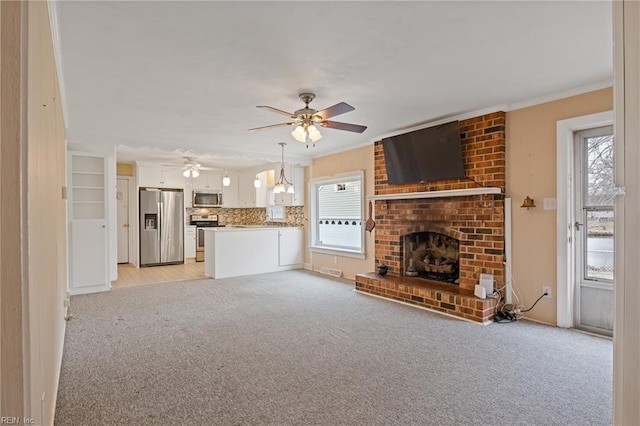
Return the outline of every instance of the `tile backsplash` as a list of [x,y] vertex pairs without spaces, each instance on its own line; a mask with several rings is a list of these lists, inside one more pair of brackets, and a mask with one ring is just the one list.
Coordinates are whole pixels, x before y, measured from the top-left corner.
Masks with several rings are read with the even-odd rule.
[[285,221],[273,222],[268,221],[266,208],[262,207],[250,208],[226,208],[222,207],[206,208],[187,208],[185,218],[187,225],[189,222],[191,214],[215,214],[219,215],[219,223],[227,225],[259,225],[282,226],[305,226],[304,210],[304,206],[285,206]]

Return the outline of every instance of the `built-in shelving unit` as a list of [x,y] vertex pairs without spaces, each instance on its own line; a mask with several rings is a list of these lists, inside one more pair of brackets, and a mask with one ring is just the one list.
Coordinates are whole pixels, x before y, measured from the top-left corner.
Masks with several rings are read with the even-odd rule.
[[71,295],[106,291],[110,289],[108,270],[107,208],[106,157],[102,155],[82,152],[68,152],[68,167],[69,249],[69,291]]
[[79,155],[72,155],[71,164],[71,209],[70,214],[72,219],[76,220],[81,219],[105,219],[105,162],[103,157]]
[[435,191],[429,191],[380,195],[367,196],[367,200],[391,200],[408,199],[431,198],[440,198],[447,197],[466,196],[479,195],[502,194],[502,190],[497,187],[483,187],[481,188],[462,189]]

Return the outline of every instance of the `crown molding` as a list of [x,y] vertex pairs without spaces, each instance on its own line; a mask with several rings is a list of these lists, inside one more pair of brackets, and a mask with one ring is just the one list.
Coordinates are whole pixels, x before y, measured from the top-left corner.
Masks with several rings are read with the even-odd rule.
[[606,80],[602,80],[591,84],[544,96],[520,102],[509,104],[508,111],[512,111],[558,100],[606,88],[613,87],[613,79],[608,79]]

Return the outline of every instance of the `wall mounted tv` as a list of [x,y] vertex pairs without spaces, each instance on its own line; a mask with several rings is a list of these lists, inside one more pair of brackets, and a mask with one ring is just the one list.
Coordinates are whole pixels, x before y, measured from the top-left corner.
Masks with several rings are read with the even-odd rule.
[[439,181],[466,177],[464,167],[461,142],[458,121],[452,122],[382,139],[388,180],[388,184],[396,184]]

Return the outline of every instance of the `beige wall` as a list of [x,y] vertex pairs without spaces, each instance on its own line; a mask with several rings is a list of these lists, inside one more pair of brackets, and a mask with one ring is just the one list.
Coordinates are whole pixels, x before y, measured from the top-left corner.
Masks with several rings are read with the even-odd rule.
[[[528,318],[556,325],[557,310],[556,271],[557,261],[556,238],[556,210],[543,210],[543,198],[556,198],[556,121],[606,111],[613,110],[613,93],[611,87],[584,94],[508,112],[506,130],[506,193],[512,200],[512,282],[520,297],[520,303],[528,307],[541,295],[543,286],[551,286],[553,294],[551,299],[542,299],[531,312],[527,313]],[[537,207],[529,210],[520,207],[525,196],[533,197]]]
[[[2,233],[1,238],[2,256],[2,397],[1,416],[14,416],[31,419],[35,424],[52,424],[61,362],[65,327],[65,313],[64,302],[67,286],[66,208],[62,189],[65,184],[65,143],[63,123],[47,6],[47,2],[1,2],[2,38],[2,180]],[[17,14],[17,22],[29,23],[5,39],[6,19]],[[27,68],[10,68],[11,61],[5,63],[6,58],[16,59],[13,54],[5,56],[6,49],[16,49],[22,53],[21,64]],[[5,87],[5,72],[13,72],[13,87]],[[13,221],[11,232],[5,232],[5,219]],[[11,339],[5,339],[5,329],[12,330]],[[6,376],[5,365],[16,369]],[[17,210],[9,217],[5,217],[9,209]],[[12,123],[5,123],[6,117],[11,117]],[[5,273],[11,273],[12,279],[6,279]],[[5,196],[13,197],[8,204]],[[5,268],[6,260],[13,263]],[[19,243],[14,240],[17,231]],[[5,96],[10,93],[19,97]],[[8,351],[5,343],[11,346]]]
[[129,163],[117,163],[116,166],[117,170],[116,172],[117,176],[135,176],[135,171],[134,173],[135,168],[133,164]]
[[[331,175],[358,170],[364,170],[365,176],[365,196],[374,195],[374,178],[373,174],[374,154],[373,142],[371,145],[336,154],[314,159],[312,165],[307,168],[309,173],[308,178],[327,177]],[[372,233],[366,232],[365,241],[366,258],[361,260],[348,257],[306,252],[305,263],[311,263],[314,270],[319,270],[324,266],[332,268],[341,269],[345,278],[354,279],[357,273],[370,272],[374,271],[374,249],[375,229]],[[307,191],[306,207],[310,205],[309,201],[310,191]],[[309,217],[307,209],[307,224]]]
[[0,341],[0,416],[21,416],[23,412],[24,391],[23,378],[24,367],[23,360],[23,319],[22,302],[23,290],[22,267],[21,212],[22,214],[20,177],[23,160],[21,149],[24,134],[21,128],[21,121],[24,114],[20,104],[21,78],[20,68],[22,54],[19,41],[23,30],[21,26],[21,4],[17,2],[0,2],[0,163]]

